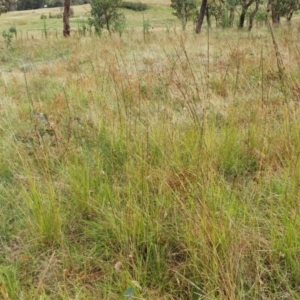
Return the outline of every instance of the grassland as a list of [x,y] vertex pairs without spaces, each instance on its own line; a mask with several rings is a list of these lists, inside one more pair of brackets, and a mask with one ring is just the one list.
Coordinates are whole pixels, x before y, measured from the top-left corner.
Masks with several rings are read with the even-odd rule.
[[[0,26],[2,30],[7,30],[13,26],[18,29],[19,37],[25,38],[29,37],[32,38],[42,38],[46,27],[49,35],[56,35],[57,33],[61,34],[61,28],[62,18],[49,18],[49,15],[55,16],[62,13],[62,8],[43,8],[41,9],[26,11],[15,11],[2,14],[0,21]],[[130,10],[121,9],[120,11],[126,15],[127,23],[127,29],[135,29],[143,27],[143,20],[151,20],[151,26],[157,28],[165,28],[168,26],[178,25],[179,23],[174,15],[172,15],[172,9],[166,0],[158,2],[156,1],[148,1],[149,9],[143,12],[137,12]],[[87,5],[71,6],[74,11],[74,16],[70,20],[71,29],[76,31],[81,26],[83,22],[87,22],[90,15],[90,6],[88,3]],[[40,18],[42,15],[48,18],[44,20]]]
[[[19,35],[8,45],[1,39],[0,62],[0,299],[156,299],[160,300],[199,299],[300,299],[300,273],[299,204],[300,173],[299,160],[300,138],[299,33],[296,25],[274,29],[275,39],[280,52],[276,55],[270,33],[266,27],[254,28],[253,32],[213,29],[208,33],[206,29],[197,37],[190,28],[181,33],[179,23],[169,28],[162,25],[144,36],[142,27],[142,13],[129,18],[130,25],[121,38],[116,34],[101,37],[72,35],[69,39],[54,36],[33,38]],[[40,20],[27,11],[0,16],[1,28],[15,24],[18,30],[36,29]],[[162,5],[162,24],[170,17]],[[285,68],[277,70],[281,57]]]

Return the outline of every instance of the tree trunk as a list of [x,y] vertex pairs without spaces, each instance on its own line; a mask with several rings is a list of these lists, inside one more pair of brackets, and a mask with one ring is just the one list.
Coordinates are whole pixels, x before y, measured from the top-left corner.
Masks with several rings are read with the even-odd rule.
[[64,1],[64,5],[63,22],[64,25],[63,32],[64,37],[69,37],[70,35],[70,27],[69,23],[70,11],[70,0],[66,0]]
[[294,2],[293,0],[288,10],[286,17],[287,21],[290,22],[295,11],[297,11],[297,8],[299,4],[299,1],[298,0],[294,0]]
[[253,26],[253,24],[254,18],[259,8],[259,4],[260,0],[256,0],[256,4],[255,8],[250,15],[249,20],[249,25],[248,29],[250,32]]
[[107,15],[105,15],[105,17],[107,29],[109,33],[109,35],[111,35],[110,22],[110,17]]
[[253,2],[258,0],[249,0],[249,3],[245,2],[242,7],[242,12],[240,16],[239,28],[243,28],[244,27],[244,23],[246,15],[248,8],[253,4],[251,3],[255,3]]
[[240,14],[239,26],[238,26],[240,29],[244,27],[245,18],[247,10],[244,8],[242,10],[241,16]]
[[268,0],[267,8],[267,12],[268,12],[272,11],[271,12],[272,21],[273,25],[278,25],[280,22],[280,12],[275,10],[273,6],[273,4],[274,0]]
[[211,27],[211,17],[209,9],[209,5],[207,5],[206,10],[205,12],[208,26]]
[[207,4],[207,0],[202,0],[201,9],[200,7],[200,12],[196,28],[196,33],[198,34],[200,33],[204,18],[206,10]]
[[272,10],[272,23],[275,25],[279,25],[280,21],[280,12],[273,9]]

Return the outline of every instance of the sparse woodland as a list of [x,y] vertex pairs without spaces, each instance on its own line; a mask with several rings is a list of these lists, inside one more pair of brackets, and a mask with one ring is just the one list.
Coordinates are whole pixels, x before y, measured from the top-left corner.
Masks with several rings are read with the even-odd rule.
[[[131,9],[132,4],[117,9],[125,18],[116,18],[107,29],[107,23],[101,21],[98,34],[93,24],[90,4],[72,6],[74,17],[70,19],[70,37],[63,38],[63,18],[48,18],[61,12],[56,7],[4,13],[0,16],[1,37],[0,49],[0,299],[63,299],[142,299],[173,300],[196,299],[249,300],[300,299],[300,198],[300,84],[299,17],[296,8],[291,20],[281,11],[279,25],[273,24],[272,12],[278,9],[274,0],[266,18],[267,2],[260,3],[249,32],[249,10],[246,14],[244,26],[240,27],[241,5],[233,11],[227,6],[226,19],[205,16],[200,34],[195,34],[197,18],[187,20],[185,27],[168,0],[148,1],[141,11]],[[220,0],[208,5],[223,5]],[[255,9],[255,0],[248,10]]]

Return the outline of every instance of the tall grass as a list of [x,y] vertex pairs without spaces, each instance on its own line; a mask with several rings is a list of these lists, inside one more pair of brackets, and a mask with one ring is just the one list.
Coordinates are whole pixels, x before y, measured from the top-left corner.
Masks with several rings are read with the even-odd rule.
[[[299,299],[299,191],[300,171],[298,159],[300,142],[298,66],[293,63],[299,61],[297,32],[290,32],[288,38],[282,28],[274,33],[286,72],[285,88],[289,93],[283,93],[271,37],[265,29],[250,34],[243,32],[213,30],[210,34],[210,46],[208,55],[205,35],[197,37],[190,33],[150,32],[145,43],[142,31],[133,36],[125,32],[121,39],[117,36],[97,38],[87,37],[41,41],[14,41],[15,51],[4,51],[5,65],[11,72],[3,72],[0,85],[1,141],[0,164],[1,238],[0,295],[4,299],[121,299],[126,296],[133,299]],[[31,48],[35,52],[26,59],[35,67],[25,70],[20,68],[19,62]]]

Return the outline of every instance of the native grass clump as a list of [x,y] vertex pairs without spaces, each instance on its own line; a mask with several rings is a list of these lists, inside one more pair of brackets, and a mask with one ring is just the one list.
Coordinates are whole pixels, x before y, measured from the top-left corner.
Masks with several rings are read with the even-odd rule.
[[251,36],[243,31],[212,29],[208,41],[206,31],[195,37],[191,32],[153,31],[146,40],[141,26],[134,35],[125,31],[121,38],[115,33],[98,37],[88,36],[61,38],[12,40],[13,50],[7,47],[1,49],[0,106],[0,215],[0,299],[11,299],[177,299],[299,299],[299,257],[300,242],[299,193],[300,171],[299,163],[300,131],[299,35],[296,28],[278,28],[273,33],[273,41],[268,29],[256,29]]

